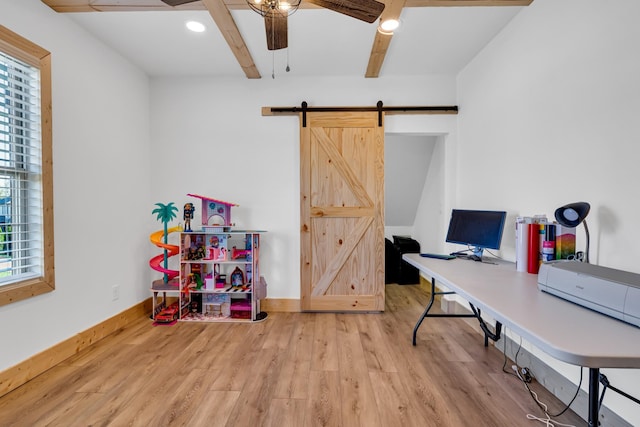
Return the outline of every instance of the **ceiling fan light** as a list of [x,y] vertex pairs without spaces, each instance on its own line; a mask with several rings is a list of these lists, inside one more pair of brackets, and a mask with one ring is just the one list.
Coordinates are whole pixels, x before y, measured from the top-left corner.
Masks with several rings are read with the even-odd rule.
[[397,19],[388,19],[386,20],[381,22],[379,26],[378,31],[382,33],[383,34],[392,34],[394,30],[395,30],[399,27],[400,23]]
[[184,25],[191,31],[199,33],[204,32],[206,28],[205,25],[199,22],[195,21],[189,21]]
[[271,16],[276,13],[284,17],[286,17],[294,13],[299,7],[301,0],[246,0],[249,7],[254,11],[264,17]]

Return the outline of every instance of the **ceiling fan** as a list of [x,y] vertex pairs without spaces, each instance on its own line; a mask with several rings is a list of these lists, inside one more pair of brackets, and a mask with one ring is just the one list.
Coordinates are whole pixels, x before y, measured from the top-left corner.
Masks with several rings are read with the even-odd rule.
[[[288,15],[292,13],[290,9],[296,10],[302,0],[247,0],[248,5],[255,11],[264,17],[268,50],[276,50],[288,47]],[[375,0],[304,0],[315,5],[352,17],[368,23],[372,23],[378,19],[384,9],[385,4]],[[176,6],[193,2],[198,0],[163,0],[161,1],[170,6]]]

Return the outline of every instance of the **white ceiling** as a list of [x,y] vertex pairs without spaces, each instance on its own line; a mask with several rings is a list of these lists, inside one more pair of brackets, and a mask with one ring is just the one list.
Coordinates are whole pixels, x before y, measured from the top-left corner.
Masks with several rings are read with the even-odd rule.
[[[106,44],[112,47],[151,76],[244,76],[243,72],[207,11],[158,11],[154,12],[108,12],[70,13],[66,15]],[[524,7],[514,6],[494,7],[413,7],[404,9],[401,16],[402,27],[396,30],[380,73],[380,77],[406,75],[443,74],[456,74]],[[289,18],[289,62],[292,76],[364,76],[371,51],[377,24],[368,24],[326,9],[301,9]],[[231,10],[232,15],[262,77],[270,79],[274,62],[276,77],[284,77],[287,60],[287,50],[276,51],[274,56],[266,47],[264,24],[261,16],[250,10]],[[207,27],[207,32],[199,34],[192,33],[184,27],[185,22],[192,19],[202,21]]]

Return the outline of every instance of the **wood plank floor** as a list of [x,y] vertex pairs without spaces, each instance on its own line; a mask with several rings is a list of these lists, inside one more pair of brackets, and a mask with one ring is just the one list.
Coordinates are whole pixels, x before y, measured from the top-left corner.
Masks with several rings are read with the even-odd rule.
[[[502,372],[503,356],[495,347],[483,347],[483,337],[462,319],[427,319],[419,331],[417,347],[411,345],[412,329],[428,298],[426,288],[416,285],[386,285],[386,311],[381,314],[270,313],[266,321],[254,324],[223,323],[209,324],[180,323],[173,326],[153,327],[149,318],[143,318],[55,367],[0,399],[0,426],[265,426],[269,427],[342,426],[382,427],[469,426],[538,426],[539,422],[527,420],[526,413],[544,416],[515,376]],[[564,407],[534,382],[533,387],[553,413]],[[559,421],[580,426],[587,424],[569,410]]]

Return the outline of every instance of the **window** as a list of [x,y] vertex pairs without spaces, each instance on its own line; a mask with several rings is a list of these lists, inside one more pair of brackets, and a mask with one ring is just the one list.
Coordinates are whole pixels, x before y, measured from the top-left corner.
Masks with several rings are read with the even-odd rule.
[[52,151],[51,112],[51,82],[50,53],[0,25],[0,306],[52,291],[55,287],[54,281]]

